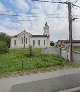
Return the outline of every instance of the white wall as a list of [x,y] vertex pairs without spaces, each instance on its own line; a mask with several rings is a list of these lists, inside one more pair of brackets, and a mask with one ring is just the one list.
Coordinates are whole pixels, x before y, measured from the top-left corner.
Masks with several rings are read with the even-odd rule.
[[[10,48],[17,48],[18,42],[17,41],[18,41],[16,37],[15,38],[11,38],[11,44]],[[16,40],[16,44],[14,47],[14,40]]]
[[[14,37],[11,39],[11,48],[24,48],[24,44],[25,44],[25,48],[28,48],[30,44],[29,40],[30,41],[30,36],[32,35],[31,34],[24,31],[17,35],[17,37]],[[26,42],[24,43],[24,40],[23,40],[23,44],[22,44],[22,38],[24,38],[25,35],[25,40],[27,38],[27,45]],[[14,46],[14,40],[16,40],[16,45]],[[26,40],[25,41],[26,41]]]
[[[30,44],[33,48],[43,48],[50,47],[50,39],[49,39],[46,37],[32,37],[34,38],[30,37],[31,36],[26,34],[25,37],[26,39],[27,37],[27,45],[25,42],[25,48],[28,48]],[[11,39],[11,48],[24,48],[24,42],[22,45],[22,38],[24,38],[24,37],[23,33],[22,35],[20,35],[17,37]],[[14,40],[16,40],[16,45],[14,47]],[[33,40],[35,40],[35,46],[33,46]],[[38,45],[38,40],[40,40],[40,45]],[[44,39],[45,41],[45,46],[44,43]]]
[[[30,44],[31,46],[33,46],[34,48],[46,48],[46,47],[50,47],[50,37],[32,37],[32,35],[29,33],[25,31],[24,31],[18,34],[17,34],[17,37],[14,37],[11,39],[11,48],[24,48],[24,44],[25,44],[25,48],[28,48]],[[25,39],[27,38],[27,45],[26,42],[24,43],[24,40],[23,40],[23,44],[22,44],[22,38],[24,38],[25,35]],[[33,40],[35,40],[35,46],[33,46]],[[14,46],[14,40],[16,40],[16,45]],[[38,40],[40,40],[40,45],[38,45]],[[45,40],[45,45],[44,45],[44,40]],[[26,40],[25,40],[26,41]]]
[[[26,35],[22,34],[19,38],[18,36],[18,42],[19,42],[18,46],[24,48],[24,43],[25,45],[25,48],[28,48],[30,44],[29,39],[30,39],[30,35],[28,34],[24,34]],[[24,41],[23,39],[23,44],[22,43],[22,38],[24,38],[25,35],[25,44]],[[26,42],[26,37],[27,39],[27,45]]]
[[[35,37],[31,38],[31,44],[34,48],[45,48],[50,46],[50,41],[51,40],[47,39],[47,37]],[[35,45],[33,46],[33,40],[35,40]],[[38,40],[40,40],[40,45],[38,45]],[[45,46],[44,43],[44,39],[45,41]]]

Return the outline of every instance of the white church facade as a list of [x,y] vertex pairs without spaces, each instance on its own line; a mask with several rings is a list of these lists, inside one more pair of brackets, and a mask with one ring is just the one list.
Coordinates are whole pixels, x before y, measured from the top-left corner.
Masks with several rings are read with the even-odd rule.
[[43,27],[44,31],[43,35],[32,35],[32,34],[25,31],[25,30],[22,32],[16,35],[11,38],[11,46],[9,47],[14,48],[28,48],[29,46],[29,45],[33,47],[34,48],[46,48],[50,47],[50,40],[49,27],[47,24],[47,23],[46,21],[45,25],[44,29]]

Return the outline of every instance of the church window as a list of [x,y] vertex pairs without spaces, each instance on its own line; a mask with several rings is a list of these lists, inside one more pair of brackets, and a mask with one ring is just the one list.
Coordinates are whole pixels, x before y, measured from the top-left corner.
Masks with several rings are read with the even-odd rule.
[[38,40],[38,45],[40,45],[40,40]]
[[16,40],[14,40],[14,47],[16,44]]
[[26,45],[27,43],[27,37],[26,39]]
[[35,40],[33,40],[33,45],[35,45]]
[[22,39],[22,45],[23,43],[23,37]]
[[44,46],[45,44],[45,39],[44,41]]
[[24,37],[24,44],[25,42],[25,35]]

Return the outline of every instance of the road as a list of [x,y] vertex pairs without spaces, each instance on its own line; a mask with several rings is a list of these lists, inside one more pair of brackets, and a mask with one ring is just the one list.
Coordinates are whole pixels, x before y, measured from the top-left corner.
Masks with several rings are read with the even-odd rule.
[[6,78],[0,79],[0,92],[57,92],[61,90],[68,89],[75,87],[76,87],[80,86],[80,70],[76,68],[77,69],[67,69],[61,70],[50,72],[35,74],[21,76],[15,77]]

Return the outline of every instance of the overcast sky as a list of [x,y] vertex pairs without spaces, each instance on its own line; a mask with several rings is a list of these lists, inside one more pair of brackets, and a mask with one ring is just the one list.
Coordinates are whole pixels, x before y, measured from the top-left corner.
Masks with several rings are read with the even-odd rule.
[[[7,34],[12,36],[17,34],[21,32],[25,29],[26,31],[31,33],[32,34],[43,34],[43,28],[45,24],[46,21],[48,23],[51,37],[51,40],[56,41],[60,39],[66,39],[70,38],[67,36],[69,36],[68,31],[69,33],[68,28],[68,9],[67,5],[62,4],[58,4],[50,3],[53,1],[64,1],[64,2],[67,0],[47,0],[50,1],[50,2],[43,3],[44,2],[33,2],[30,0],[0,0],[0,32],[4,32],[7,33]],[[79,19],[74,21],[73,24],[73,39],[80,39],[80,8],[74,7],[72,9],[72,16],[73,14],[75,18],[76,14]],[[80,0],[78,0],[76,4],[80,6]],[[70,1],[74,3],[77,0],[72,0]],[[9,16],[11,15],[18,15],[16,16]],[[53,18],[55,17],[62,17],[60,18]],[[36,17],[33,17],[34,16]]]

